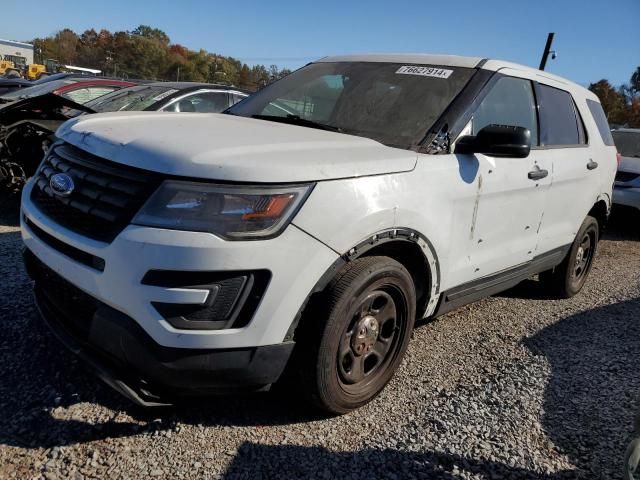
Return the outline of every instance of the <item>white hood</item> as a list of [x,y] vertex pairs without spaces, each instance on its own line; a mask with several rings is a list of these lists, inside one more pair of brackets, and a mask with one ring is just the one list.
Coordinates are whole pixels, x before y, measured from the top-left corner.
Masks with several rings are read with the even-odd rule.
[[222,114],[150,112],[120,112],[82,116],[64,123],[56,133],[59,138],[95,155],[119,163],[172,175],[228,181],[259,182],[296,182],[346,178],[413,170],[418,156],[412,151],[387,147],[370,139],[299,126]]

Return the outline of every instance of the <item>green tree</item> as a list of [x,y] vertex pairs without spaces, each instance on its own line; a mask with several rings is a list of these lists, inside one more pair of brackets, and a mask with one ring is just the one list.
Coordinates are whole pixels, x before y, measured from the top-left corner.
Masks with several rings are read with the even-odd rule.
[[604,111],[610,124],[625,124],[624,118],[625,104],[624,96],[620,91],[615,89],[608,80],[604,79],[589,85],[589,89],[599,97]]
[[165,45],[169,44],[170,40],[167,34],[161,30],[144,25],[140,25],[130,33],[134,36],[140,36],[148,39],[157,41]]
[[247,64],[243,64],[239,72],[238,85],[242,88],[252,88],[251,76],[251,72]]
[[54,38],[53,49],[53,57],[58,60],[62,64],[67,64],[74,63],[76,55],[76,50],[78,41],[78,37],[71,29],[64,29],[56,34]]
[[640,66],[636,68],[636,69],[633,73],[630,79],[630,87],[634,95],[640,95]]

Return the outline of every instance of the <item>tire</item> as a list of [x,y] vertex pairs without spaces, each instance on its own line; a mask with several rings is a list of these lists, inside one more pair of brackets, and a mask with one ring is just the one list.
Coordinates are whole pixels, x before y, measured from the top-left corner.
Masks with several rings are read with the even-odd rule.
[[580,292],[584,285],[591,269],[596,252],[599,239],[599,225],[595,217],[587,216],[580,228],[571,247],[569,252],[561,264],[553,269],[540,274],[540,279],[546,291],[555,298],[569,298]]
[[415,321],[416,311],[416,297],[415,288],[411,275],[399,262],[387,257],[376,256],[357,259],[345,266],[329,284],[319,304],[325,307],[321,309],[314,308],[311,317],[302,320],[304,327],[298,342],[299,353],[298,375],[305,394],[320,409],[333,414],[344,414],[365,405],[379,394],[392,377],[403,359]]

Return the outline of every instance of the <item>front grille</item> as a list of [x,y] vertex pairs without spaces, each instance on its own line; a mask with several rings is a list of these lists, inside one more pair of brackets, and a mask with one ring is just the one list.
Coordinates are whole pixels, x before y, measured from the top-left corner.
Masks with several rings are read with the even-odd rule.
[[24,222],[35,236],[52,248],[74,260],[99,271],[103,272],[105,268],[105,260],[101,258],[88,253],[63,242],[46,232],[32,222],[25,215]]
[[[160,183],[162,179],[157,174],[108,161],[90,154],[68,144],[61,144],[52,149],[39,168],[35,176],[31,199],[40,210],[58,223],[71,230],[96,240],[110,242],[128,225],[135,214]],[[75,188],[69,196],[64,197],[55,194],[49,184],[50,177],[57,173],[65,173],[73,178]]]
[[625,183],[633,181],[637,178],[640,177],[640,174],[628,172],[620,171],[618,171],[616,175],[615,180],[618,182]]

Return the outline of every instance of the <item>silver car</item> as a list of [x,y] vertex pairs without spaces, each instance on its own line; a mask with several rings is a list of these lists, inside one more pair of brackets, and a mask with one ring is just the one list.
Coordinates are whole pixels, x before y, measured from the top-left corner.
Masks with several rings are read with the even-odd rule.
[[621,160],[619,165],[614,188],[613,199],[614,204],[626,206],[640,209],[640,129],[619,129],[611,131],[616,146],[621,156]]

